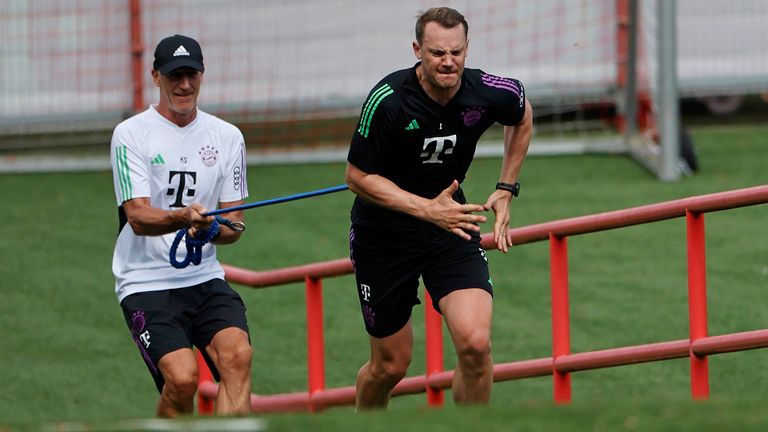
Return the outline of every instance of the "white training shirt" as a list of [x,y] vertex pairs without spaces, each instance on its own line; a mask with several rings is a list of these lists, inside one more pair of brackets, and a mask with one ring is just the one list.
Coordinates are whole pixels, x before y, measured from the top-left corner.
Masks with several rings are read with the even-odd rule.
[[[115,192],[118,206],[129,199],[143,197],[150,198],[151,206],[171,211],[197,202],[210,210],[217,209],[218,203],[242,200],[248,196],[246,176],[244,139],[242,133],[233,125],[198,109],[195,121],[184,127],[179,127],[164,117],[151,105],[147,110],[124,121],[115,128],[111,143],[111,159]],[[179,269],[172,267],[169,260],[169,254],[176,232],[160,236],[140,236],[135,234],[123,216],[113,256],[113,271],[116,281],[115,290],[119,302],[133,293],[189,287],[215,278],[224,278],[224,271],[217,260],[215,246],[209,243],[203,247],[201,264]],[[186,246],[182,240],[176,259],[181,262],[186,256]]]

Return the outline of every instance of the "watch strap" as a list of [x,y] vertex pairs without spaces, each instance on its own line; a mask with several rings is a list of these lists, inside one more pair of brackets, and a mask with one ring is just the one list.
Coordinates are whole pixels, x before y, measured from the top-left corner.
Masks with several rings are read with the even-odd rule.
[[501,182],[496,183],[496,189],[499,190],[504,190],[510,192],[514,197],[518,197],[519,195],[520,187],[520,183],[516,182],[513,184]]

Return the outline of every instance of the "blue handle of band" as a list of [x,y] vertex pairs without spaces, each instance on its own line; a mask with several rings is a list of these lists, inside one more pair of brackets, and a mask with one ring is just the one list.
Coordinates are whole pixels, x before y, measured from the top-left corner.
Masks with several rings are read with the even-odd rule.
[[[177,269],[182,269],[187,267],[191,264],[196,265],[200,265],[202,258],[202,249],[204,245],[212,241],[214,237],[218,234],[220,227],[219,221],[214,221],[210,226],[208,230],[203,230],[198,232],[199,239],[193,238],[187,235],[188,228],[181,229],[177,232],[171,246],[169,260],[170,264]],[[181,242],[186,236],[185,242],[187,251],[186,257],[181,261],[177,261],[177,256],[178,248]]]

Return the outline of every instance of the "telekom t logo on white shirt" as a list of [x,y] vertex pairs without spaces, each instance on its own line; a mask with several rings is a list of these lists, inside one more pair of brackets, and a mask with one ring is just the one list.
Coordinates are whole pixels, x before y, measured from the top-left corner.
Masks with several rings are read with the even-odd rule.
[[[196,172],[178,171],[169,171],[169,187],[167,191],[168,196],[175,196],[175,202],[169,206],[172,207],[184,207],[183,199],[185,188],[187,197],[192,197],[195,195],[195,191],[194,187],[196,182]],[[173,187],[175,178],[178,179],[177,187]]]

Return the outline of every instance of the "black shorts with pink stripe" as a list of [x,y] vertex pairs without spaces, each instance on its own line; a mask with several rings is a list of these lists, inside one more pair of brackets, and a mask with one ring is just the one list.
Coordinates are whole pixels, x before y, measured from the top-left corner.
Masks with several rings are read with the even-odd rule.
[[414,306],[421,303],[418,297],[419,276],[421,277],[435,308],[439,313],[439,301],[452,291],[471,288],[481,288],[493,295],[492,284],[485,251],[481,246],[479,233],[471,233],[473,239],[465,240],[432,224],[424,222],[415,230],[392,231],[353,224],[350,233],[350,255],[354,266],[359,300],[366,329],[371,336],[382,338],[393,334],[400,330],[409,320]]
[[217,333],[225,328],[236,327],[248,332],[245,306],[240,296],[224,280],[214,279],[201,284],[185,288],[137,293],[127,296],[121,303],[125,319],[140,353],[160,393],[164,385],[164,379],[158,365],[161,358],[168,353],[184,348],[198,347],[216,380],[220,379],[218,370],[207,354],[205,349]]

